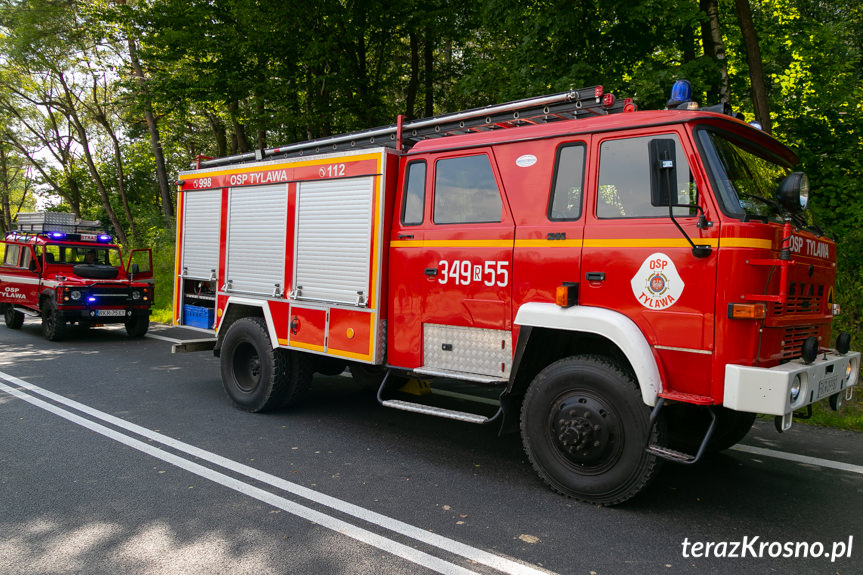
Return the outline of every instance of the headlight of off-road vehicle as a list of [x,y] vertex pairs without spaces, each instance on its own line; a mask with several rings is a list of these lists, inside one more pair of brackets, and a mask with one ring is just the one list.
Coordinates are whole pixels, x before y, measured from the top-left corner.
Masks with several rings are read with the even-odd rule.
[[73,301],[80,301],[82,297],[82,294],[80,290],[72,290],[69,294],[70,299]]
[[141,295],[140,291],[136,290],[135,290],[131,292],[131,296],[134,301],[138,301],[141,299]]

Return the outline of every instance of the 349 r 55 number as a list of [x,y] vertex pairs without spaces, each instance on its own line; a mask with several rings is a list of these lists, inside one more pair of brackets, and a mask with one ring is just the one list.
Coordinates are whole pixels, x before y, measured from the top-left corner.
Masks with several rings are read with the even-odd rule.
[[475,264],[467,260],[440,260],[438,265],[440,273],[439,283],[445,284],[451,281],[456,285],[469,285],[473,283],[481,283],[490,287],[495,286],[503,287],[507,286],[509,279],[508,266],[510,262],[493,260]]

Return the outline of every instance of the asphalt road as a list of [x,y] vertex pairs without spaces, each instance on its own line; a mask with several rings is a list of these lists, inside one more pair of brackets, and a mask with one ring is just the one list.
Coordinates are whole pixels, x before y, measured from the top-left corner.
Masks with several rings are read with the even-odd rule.
[[[516,436],[498,438],[494,429],[391,410],[378,406],[373,394],[344,377],[317,377],[311,395],[301,407],[268,415],[247,414],[233,408],[222,393],[218,362],[209,352],[171,355],[169,342],[159,339],[129,340],[123,330],[103,328],[80,332],[64,343],[42,340],[36,321],[28,320],[19,332],[0,326],[0,574],[311,574],[539,573],[584,574],[768,573],[863,574],[863,435],[798,425],[781,436],[760,421],[743,445],[694,466],[666,465],[654,485],[625,506],[605,508],[574,502],[550,492],[534,474]],[[155,325],[152,335],[181,339],[199,338],[201,333]]]

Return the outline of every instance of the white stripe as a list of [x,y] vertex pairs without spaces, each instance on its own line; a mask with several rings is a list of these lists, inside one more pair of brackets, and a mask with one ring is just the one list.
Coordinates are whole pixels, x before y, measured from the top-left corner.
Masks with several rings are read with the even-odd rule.
[[[484,551],[338,499],[258,470],[128,422],[36,386],[0,371],[0,378],[118,427],[160,443],[171,448],[245,476],[378,526],[506,573],[516,575],[546,575],[550,572]],[[16,395],[22,393],[0,383],[0,389],[13,390]],[[37,399],[24,396],[25,401],[45,403]],[[134,441],[148,447],[149,445],[120,435],[130,441]],[[53,410],[64,411],[49,404],[45,404]],[[156,450],[157,456],[166,455],[162,450]],[[78,417],[68,412],[71,417]]]
[[802,455],[777,451],[753,446],[739,444],[732,447],[732,450],[790,461],[845,471],[858,474],[863,474],[863,466]]
[[41,279],[14,275],[0,275],[0,281],[4,281],[12,283],[16,283],[38,285]]

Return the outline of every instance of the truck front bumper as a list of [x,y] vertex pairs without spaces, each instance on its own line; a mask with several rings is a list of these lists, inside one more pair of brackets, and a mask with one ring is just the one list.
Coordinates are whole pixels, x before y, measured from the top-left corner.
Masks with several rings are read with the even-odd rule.
[[57,319],[68,322],[75,322],[81,324],[105,324],[124,323],[133,316],[140,316],[149,317],[150,313],[149,309],[126,308],[124,309],[113,309],[109,310],[95,309],[63,310],[57,310]]
[[821,354],[811,364],[806,364],[800,359],[769,368],[735,365],[726,365],[723,406],[734,410],[780,416],[788,420],[790,427],[790,413],[838,393],[842,393],[858,383],[861,353],[851,351],[843,355],[833,350]]

